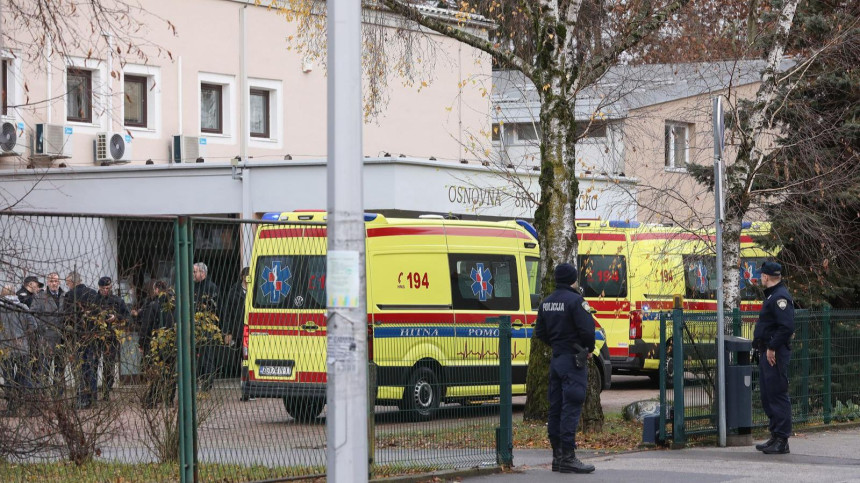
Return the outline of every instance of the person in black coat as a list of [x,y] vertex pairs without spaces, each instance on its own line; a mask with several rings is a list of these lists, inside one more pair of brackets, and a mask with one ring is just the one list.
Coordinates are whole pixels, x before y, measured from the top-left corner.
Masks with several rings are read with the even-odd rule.
[[119,356],[119,341],[117,335],[117,330],[121,330],[128,321],[131,314],[124,301],[118,296],[112,293],[112,281],[110,277],[104,276],[98,280],[98,292],[93,298],[91,316],[96,319],[97,328],[97,350],[102,359],[103,374],[102,397],[105,401],[110,400],[110,394],[115,381],[115,371]]
[[173,328],[175,324],[174,311],[175,300],[171,301],[171,295],[168,290],[166,283],[162,281],[156,281],[152,287],[151,296],[139,314],[140,329],[139,347],[144,357],[143,373],[147,383],[147,389],[143,399],[143,405],[147,408],[154,408],[158,402],[168,405],[172,404],[176,387],[175,358],[176,352],[174,347],[166,350],[157,350],[151,346],[156,330]]
[[16,293],[17,296],[20,302],[24,304],[29,308],[31,308],[36,294],[44,287],[43,283],[39,282],[37,277],[33,276],[28,276],[24,278],[22,285]]
[[595,324],[587,302],[573,286],[577,280],[577,269],[568,263],[562,263],[555,268],[556,290],[543,300],[539,306],[534,336],[552,347],[549,378],[549,395],[548,434],[553,450],[553,471],[583,473],[593,472],[596,467],[581,462],[575,455],[575,438],[582,409],[586,396],[588,372],[588,361],[595,346]]
[[224,362],[222,369],[224,373],[231,375],[237,373],[239,369],[242,344],[242,336],[245,314],[245,301],[247,290],[249,271],[249,267],[244,267],[240,273],[240,280],[232,286],[228,292],[223,305],[221,317],[221,329],[224,334],[224,342],[229,348],[229,360]]
[[85,409],[91,406],[97,394],[97,377],[98,355],[95,341],[94,328],[90,315],[91,305],[98,292],[82,284],[82,278],[78,272],[72,271],[66,276],[66,285],[69,290],[65,293],[63,305],[67,336],[64,345],[67,356],[77,355],[78,363],[76,378],[78,382],[78,408]]
[[764,262],[761,267],[761,277],[765,298],[754,331],[753,346],[759,354],[760,391],[762,406],[769,419],[770,438],[763,443],[756,445],[756,449],[766,454],[785,454],[790,453],[788,441],[792,428],[788,373],[791,354],[790,342],[794,333],[794,308],[792,298],[782,281],[781,266],[774,262]]
[[[194,312],[210,312],[217,315],[219,304],[219,287],[208,279],[208,268],[204,262],[198,262],[193,265],[194,291]],[[198,354],[197,375],[200,385],[200,392],[206,392],[210,390],[217,375],[218,370],[213,360],[213,350],[211,346],[200,345],[197,350]]]

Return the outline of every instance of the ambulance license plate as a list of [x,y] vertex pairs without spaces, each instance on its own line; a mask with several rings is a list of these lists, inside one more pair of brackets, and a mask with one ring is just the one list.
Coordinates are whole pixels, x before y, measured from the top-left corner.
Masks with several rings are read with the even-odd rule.
[[262,376],[273,376],[288,377],[292,375],[293,366],[259,366],[259,374]]

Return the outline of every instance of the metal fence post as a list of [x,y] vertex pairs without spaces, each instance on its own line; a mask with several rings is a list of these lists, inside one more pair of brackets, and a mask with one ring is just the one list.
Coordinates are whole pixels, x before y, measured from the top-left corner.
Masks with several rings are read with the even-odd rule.
[[178,424],[180,440],[180,482],[185,483],[197,482],[196,442],[196,428],[194,386],[194,358],[193,305],[191,285],[191,255],[190,218],[180,217],[175,224],[174,239],[176,278],[176,296],[177,366],[179,397],[179,405]]
[[685,428],[685,419],[684,414],[685,410],[684,391],[684,350],[683,346],[684,314],[682,308],[676,307],[673,311],[673,331],[672,335],[673,347],[673,380],[674,398],[673,402],[674,410],[673,435],[673,447],[680,447],[684,446],[686,441]]
[[512,437],[512,399],[511,346],[512,329],[510,316],[500,316],[498,320],[499,324],[499,369],[500,425],[497,431],[497,464],[504,466],[511,466],[513,461],[512,448],[513,444]]
[[732,336],[741,336],[741,316],[739,308],[732,308]]
[[810,404],[809,397],[810,369],[809,328],[811,317],[809,311],[802,311],[799,319],[801,332],[801,373],[802,371],[800,402],[800,421],[804,422],[808,421]]
[[828,305],[824,307],[823,320],[823,368],[824,376],[823,399],[824,406],[823,409],[823,422],[828,425],[831,421],[832,409],[831,362],[831,307]]
[[666,399],[667,356],[666,349],[666,312],[660,312],[660,336],[659,355],[660,367],[658,372],[659,376],[659,434],[658,438],[659,442],[666,442],[666,416],[667,412]]

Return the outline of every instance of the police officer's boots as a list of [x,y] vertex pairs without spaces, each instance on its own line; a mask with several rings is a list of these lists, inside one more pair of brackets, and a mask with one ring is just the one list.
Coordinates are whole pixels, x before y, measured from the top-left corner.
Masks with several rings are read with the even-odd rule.
[[755,444],[755,449],[759,451],[762,451],[769,446],[773,444],[776,438],[776,437],[772,432],[769,438],[769,439],[759,444]]
[[789,446],[787,438],[775,437],[774,442],[769,446],[763,449],[762,452],[765,454],[789,454],[790,452]]
[[595,469],[594,465],[585,464],[578,459],[575,455],[575,450],[572,448],[563,448],[562,453],[562,457],[559,466],[559,471],[562,473],[592,473]]
[[563,453],[562,448],[561,442],[559,438],[550,438],[551,445],[553,454],[552,465],[552,472],[558,472]]

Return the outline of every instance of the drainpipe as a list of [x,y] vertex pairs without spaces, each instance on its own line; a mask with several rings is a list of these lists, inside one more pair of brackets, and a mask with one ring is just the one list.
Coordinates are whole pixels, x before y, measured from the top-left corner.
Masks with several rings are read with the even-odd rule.
[[103,32],[102,35],[106,38],[108,49],[106,60],[108,73],[107,72],[106,87],[106,109],[107,131],[113,131],[112,116],[112,100],[113,88],[112,84],[113,48],[113,37],[111,33],[107,32]]

